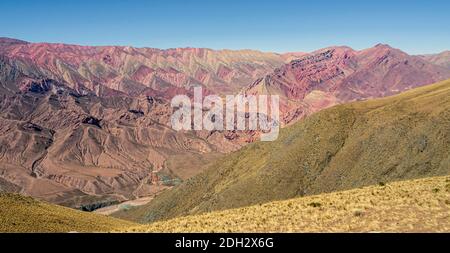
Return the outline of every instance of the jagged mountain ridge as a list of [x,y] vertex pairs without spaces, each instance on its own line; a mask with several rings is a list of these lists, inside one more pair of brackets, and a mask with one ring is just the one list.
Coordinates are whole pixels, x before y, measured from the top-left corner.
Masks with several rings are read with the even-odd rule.
[[379,44],[372,48],[359,51],[354,50],[348,47],[332,47],[319,50],[295,60],[277,69],[272,73],[258,80],[245,90],[245,94],[271,94],[280,95],[282,103],[281,107],[284,123],[289,124],[320,110],[334,105],[357,100],[389,96],[414,88],[450,78],[450,68],[436,65],[416,56],[411,56],[387,45]]
[[[31,43],[10,39],[0,39],[0,55],[15,64],[22,74],[31,79],[37,80],[46,79],[52,79],[65,85],[79,92],[87,92],[101,96],[109,96],[118,93],[134,96],[142,94],[162,96],[170,99],[175,94],[188,92],[193,85],[201,85],[206,89],[216,93],[234,93],[243,88],[257,78],[266,74],[294,57],[295,53],[284,55],[273,53],[267,53],[251,50],[214,50],[203,48],[178,48],[165,50],[150,48],[138,48],[119,46],[103,46],[99,47],[43,43]],[[23,77],[16,81],[19,89],[27,79]]]

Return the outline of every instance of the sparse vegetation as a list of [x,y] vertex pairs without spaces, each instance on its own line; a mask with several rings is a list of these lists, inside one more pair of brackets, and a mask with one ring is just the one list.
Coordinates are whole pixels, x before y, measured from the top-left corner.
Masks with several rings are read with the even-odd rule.
[[450,193],[446,191],[433,191],[447,185],[446,180],[450,177],[438,177],[418,180],[392,183],[389,187],[380,191],[378,185],[346,191],[324,194],[268,203],[247,207],[178,218],[171,220],[145,225],[141,225],[91,213],[87,213],[38,201],[31,198],[13,194],[0,194],[0,232],[112,232],[248,232],[367,232],[371,231],[402,232],[450,232]]
[[[373,186],[341,192],[317,195],[235,209],[178,218],[146,225],[141,225],[123,230],[130,232],[208,232],[212,230],[216,232],[450,232],[450,208],[449,203],[450,193],[442,191],[433,193],[433,189],[444,186],[448,177],[436,177],[417,180],[405,181],[392,183],[389,187],[380,192],[378,186]],[[316,203],[333,203],[328,205],[321,205],[318,209]]]
[[358,217],[362,217],[364,213],[363,211],[357,210],[355,211],[354,212],[354,216]]
[[133,223],[126,221],[92,213],[88,213],[39,201],[29,197],[13,194],[0,193],[0,232],[91,232],[106,232],[119,229],[124,229],[133,225]]
[[315,207],[315,208],[323,206],[320,204],[322,203],[315,202],[311,202],[313,203],[309,203],[308,206]]

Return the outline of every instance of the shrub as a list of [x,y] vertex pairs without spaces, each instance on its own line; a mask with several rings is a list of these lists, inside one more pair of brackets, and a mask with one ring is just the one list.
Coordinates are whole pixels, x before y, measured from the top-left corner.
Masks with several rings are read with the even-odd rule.
[[315,202],[311,202],[313,203],[310,203],[307,205],[315,208],[321,207],[323,205],[321,203]]

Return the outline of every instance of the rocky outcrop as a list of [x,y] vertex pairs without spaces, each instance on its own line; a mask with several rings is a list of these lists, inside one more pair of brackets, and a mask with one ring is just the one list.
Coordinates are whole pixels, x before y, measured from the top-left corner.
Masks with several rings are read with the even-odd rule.
[[281,97],[281,107],[284,123],[288,124],[313,113],[339,103],[393,95],[412,88],[450,78],[450,69],[438,66],[428,62],[419,57],[409,55],[397,49],[392,48],[387,45],[380,44],[366,50],[356,51],[347,47],[335,47],[323,49],[301,57],[275,70],[264,78],[259,79],[245,90],[245,94],[275,94]]

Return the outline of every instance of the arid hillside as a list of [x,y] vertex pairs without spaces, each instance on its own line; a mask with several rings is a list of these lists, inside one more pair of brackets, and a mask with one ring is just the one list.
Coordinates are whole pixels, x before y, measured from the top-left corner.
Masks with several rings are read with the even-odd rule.
[[442,175],[448,175],[450,171],[450,80],[419,88],[391,97],[341,105],[319,112],[292,126],[284,129],[277,141],[269,143],[254,143],[219,160],[210,166],[206,171],[176,187],[161,194],[147,205],[117,213],[115,216],[142,222],[149,222],[176,217],[246,206],[273,201],[349,189],[386,182]]
[[72,209],[59,206],[38,201],[30,197],[25,197],[20,195],[0,193],[0,232],[7,232],[34,233],[39,232],[43,233],[50,232],[106,232],[114,230],[123,229],[127,227],[133,226],[133,223],[100,215],[78,211]]
[[317,232],[450,232],[450,178],[446,176],[415,180],[387,183],[380,182],[376,185],[363,188],[273,202],[247,207],[178,218],[166,221],[153,223],[148,225],[141,225],[97,214],[81,212],[35,200],[31,198],[13,194],[0,194],[0,232],[165,232]]
[[450,176],[398,182],[385,184],[380,182],[378,185],[341,192],[337,192],[262,204],[248,207],[185,217],[128,228],[124,231],[131,232],[225,232],[243,233],[248,232],[386,232],[450,232]]

